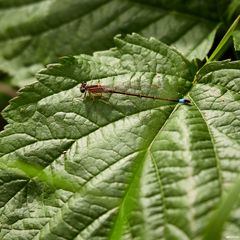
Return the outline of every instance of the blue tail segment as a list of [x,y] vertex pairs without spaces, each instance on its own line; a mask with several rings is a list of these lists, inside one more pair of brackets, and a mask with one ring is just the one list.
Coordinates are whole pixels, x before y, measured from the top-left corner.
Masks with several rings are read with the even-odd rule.
[[187,99],[178,99],[178,103],[188,104],[192,102],[191,101]]

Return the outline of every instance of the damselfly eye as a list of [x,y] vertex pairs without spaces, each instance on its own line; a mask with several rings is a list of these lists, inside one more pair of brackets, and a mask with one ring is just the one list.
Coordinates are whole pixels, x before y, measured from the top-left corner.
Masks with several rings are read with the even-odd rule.
[[82,83],[80,87],[80,92],[83,93],[86,91],[86,83]]
[[85,92],[85,88],[81,87],[80,88],[80,92],[83,93]]

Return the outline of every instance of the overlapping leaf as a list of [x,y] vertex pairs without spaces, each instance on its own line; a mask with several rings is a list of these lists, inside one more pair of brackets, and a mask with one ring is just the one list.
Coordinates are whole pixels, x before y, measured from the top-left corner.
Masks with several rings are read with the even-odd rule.
[[234,47],[236,51],[236,53],[237,51],[239,55],[240,49],[240,30],[236,31],[235,31],[233,35],[234,43]]

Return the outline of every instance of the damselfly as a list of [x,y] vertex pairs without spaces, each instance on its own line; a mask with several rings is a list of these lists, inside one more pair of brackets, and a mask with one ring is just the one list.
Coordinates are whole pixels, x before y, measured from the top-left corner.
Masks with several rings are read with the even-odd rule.
[[145,95],[138,93],[127,92],[125,91],[119,90],[115,88],[111,88],[100,84],[93,85],[89,85],[86,83],[82,83],[80,87],[80,91],[85,94],[87,93],[95,95],[105,93],[111,93],[125,95],[129,96],[133,96],[141,98],[145,98],[154,99],[158,100],[175,102],[184,104],[188,104],[191,103],[190,100],[182,98],[178,99],[160,98],[162,97]]

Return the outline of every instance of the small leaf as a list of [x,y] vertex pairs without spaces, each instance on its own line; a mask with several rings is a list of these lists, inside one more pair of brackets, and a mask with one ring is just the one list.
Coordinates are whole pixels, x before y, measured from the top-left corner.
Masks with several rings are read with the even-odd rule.
[[240,30],[238,30],[234,32],[233,35],[234,46],[235,50],[240,58]]

